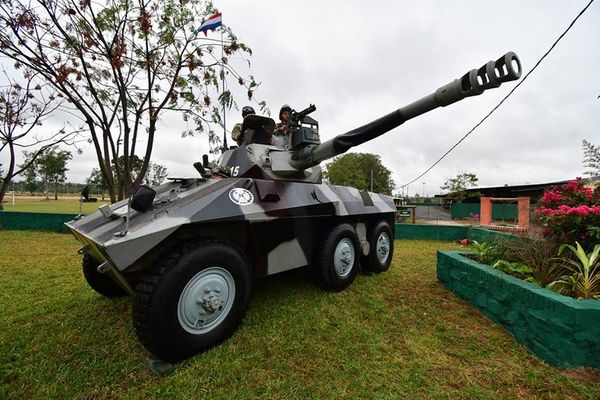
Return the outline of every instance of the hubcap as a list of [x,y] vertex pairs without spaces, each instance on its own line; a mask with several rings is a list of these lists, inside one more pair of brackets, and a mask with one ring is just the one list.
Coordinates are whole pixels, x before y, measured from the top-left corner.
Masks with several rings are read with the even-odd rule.
[[218,267],[212,267],[204,270],[195,275],[187,284],[184,288],[180,296],[178,304],[178,316],[179,322],[183,329],[192,334],[200,334],[208,332],[217,326],[227,317],[235,299],[235,283],[231,274],[225,269]]
[[340,277],[345,277],[350,274],[355,260],[355,250],[352,241],[347,238],[343,238],[337,245],[335,249],[334,256],[334,267],[336,274]]
[[390,240],[388,236],[384,231],[378,237],[376,245],[376,253],[378,261],[383,264],[387,261],[390,251]]

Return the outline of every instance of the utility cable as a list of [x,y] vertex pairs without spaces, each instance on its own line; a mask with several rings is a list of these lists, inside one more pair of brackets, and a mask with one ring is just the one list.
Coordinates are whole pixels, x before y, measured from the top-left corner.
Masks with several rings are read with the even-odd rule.
[[415,182],[424,176],[446,157],[449,154],[489,117],[508,99],[517,88],[523,84],[530,74],[534,72],[541,62],[546,58],[559,42],[573,26],[576,22],[590,6],[595,0],[590,0],[588,4],[583,8],[566,29],[551,46],[541,58],[537,62],[534,66],[506,96],[478,123],[447,151],[425,171],[414,179],[401,187],[407,186]]

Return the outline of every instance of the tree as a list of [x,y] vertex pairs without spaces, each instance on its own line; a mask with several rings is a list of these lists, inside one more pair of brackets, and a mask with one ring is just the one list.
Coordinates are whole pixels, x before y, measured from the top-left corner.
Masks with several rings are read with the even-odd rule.
[[[142,183],[148,169],[159,119],[169,112],[176,112],[182,115],[185,121],[192,120],[196,128],[183,133],[189,135],[208,130],[210,140],[214,141],[212,123],[223,124],[219,106],[237,107],[231,92],[220,87],[220,78],[232,77],[245,88],[250,100],[258,85],[252,76],[244,79],[229,62],[232,55],[249,56],[251,51],[227,26],[221,27],[224,37],[222,42],[197,35],[196,28],[203,18],[216,11],[212,4],[203,0],[172,1],[152,0],[107,0],[101,4],[87,0],[3,0],[0,4],[0,53],[14,60],[16,68],[27,67],[37,72],[67,100],[88,128],[100,171],[106,183],[112,202],[125,197]],[[139,155],[143,162],[138,174],[132,174],[131,163],[134,155]],[[122,157],[123,163],[114,162]],[[117,169],[111,172],[113,164]]]
[[25,175],[25,188],[33,197],[33,193],[37,190],[39,183],[37,179],[37,171],[35,163],[35,153],[24,151],[25,161],[19,167],[22,171],[21,173]]
[[[156,186],[162,184],[168,175],[167,168],[163,165],[150,162],[143,183],[150,186]],[[106,183],[98,168],[93,168],[90,176],[87,180],[87,184],[93,186],[99,190],[105,191],[106,187]],[[141,159],[136,156],[134,156],[130,165],[134,174],[138,173],[143,163]],[[119,159],[117,162],[121,163],[123,159]]]
[[471,173],[462,173],[453,178],[447,178],[445,182],[441,187],[442,191],[443,190],[449,191],[447,197],[458,201],[462,201],[468,196],[467,189],[477,186],[478,179],[475,174]]
[[66,182],[67,161],[73,158],[71,152],[54,147],[47,151],[39,157],[35,164],[38,173],[42,178],[46,193],[49,193],[51,187],[53,189],[56,201],[58,198],[58,185]]
[[593,177],[596,176],[600,176],[600,146],[595,146],[590,142],[586,140],[583,140],[584,159],[583,162],[585,167],[589,169],[584,172],[584,173]]
[[391,172],[382,164],[379,156],[367,153],[349,153],[335,158],[327,165],[324,174],[324,178],[329,184],[351,186],[361,190],[372,190],[377,193],[391,195],[395,185],[391,177]]
[[150,163],[150,166],[146,174],[144,181],[145,184],[151,186],[157,186],[163,183],[168,176],[168,172],[166,167],[160,164]]
[[87,185],[91,186],[92,193],[102,193],[102,198],[104,201],[104,193],[106,189],[106,184],[99,169],[97,168],[93,168],[89,177],[86,182]]
[[[157,186],[164,182],[168,174],[167,169],[164,165],[151,162],[148,165],[148,169],[146,172],[143,183],[150,186]],[[89,178],[87,180],[87,184],[94,186],[97,190],[101,190],[103,197],[106,189],[106,183],[98,168],[93,168]],[[138,174],[142,166],[143,162],[139,157],[135,156],[131,159],[130,166],[132,170],[132,174]],[[122,163],[123,159],[119,157],[118,163]],[[116,170],[113,166],[113,171]]]
[[[24,80],[22,84],[4,74],[8,83],[0,92],[0,153],[4,151],[8,152],[8,165],[6,173],[0,173],[0,210],[3,210],[2,201],[13,178],[21,173],[33,163],[40,154],[59,143],[74,144],[78,136],[78,130],[72,129],[68,131],[64,128],[52,133],[40,133],[39,128],[42,124],[61,104],[51,89],[37,83],[36,75],[26,70],[24,74]],[[29,156],[22,165],[16,166],[16,154],[17,148],[34,148],[37,147],[36,151],[28,152]]]

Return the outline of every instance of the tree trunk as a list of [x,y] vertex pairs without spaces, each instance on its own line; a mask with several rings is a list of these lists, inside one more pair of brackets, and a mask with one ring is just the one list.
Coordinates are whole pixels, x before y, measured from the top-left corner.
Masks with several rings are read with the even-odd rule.
[[0,210],[3,210],[3,201],[8,188],[13,176],[15,164],[15,158],[14,145],[12,141],[9,141],[9,147],[10,157],[9,166],[6,175],[3,180],[0,189]]
[[10,182],[9,180],[5,178],[0,188],[0,210],[1,212],[4,208],[3,207],[3,200],[7,190],[8,186]]

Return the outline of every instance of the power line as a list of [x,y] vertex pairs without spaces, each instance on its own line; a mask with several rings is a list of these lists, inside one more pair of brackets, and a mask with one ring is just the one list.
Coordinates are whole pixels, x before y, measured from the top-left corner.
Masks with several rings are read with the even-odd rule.
[[537,62],[534,66],[523,78],[481,121],[480,121],[434,163],[430,167],[417,177],[401,187],[407,186],[415,182],[424,176],[440,162],[462,142],[494,112],[498,109],[519,86],[523,84],[530,74],[534,72],[541,62],[545,59],[581,16],[595,0],[590,0],[588,4],[584,7],[569,25],[567,28],[558,38],[541,58]]

